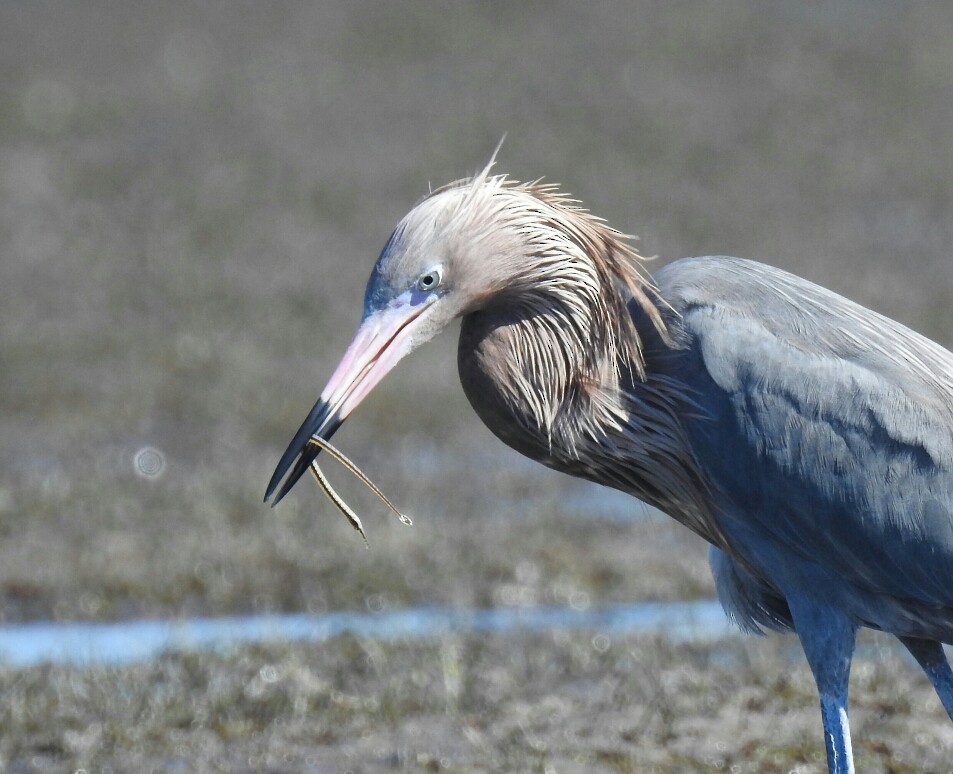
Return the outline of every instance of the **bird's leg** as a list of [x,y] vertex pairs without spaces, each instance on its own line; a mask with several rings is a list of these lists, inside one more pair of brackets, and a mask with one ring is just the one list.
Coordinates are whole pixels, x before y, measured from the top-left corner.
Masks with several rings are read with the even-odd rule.
[[941,643],[935,640],[909,637],[900,637],[901,641],[916,660],[928,677],[949,716],[953,720],[953,672],[948,662]]
[[847,707],[848,684],[851,661],[855,642],[856,627],[842,612],[819,601],[800,595],[791,595],[787,599],[795,628],[814,676],[819,694],[829,770],[831,774],[850,774],[854,772]]

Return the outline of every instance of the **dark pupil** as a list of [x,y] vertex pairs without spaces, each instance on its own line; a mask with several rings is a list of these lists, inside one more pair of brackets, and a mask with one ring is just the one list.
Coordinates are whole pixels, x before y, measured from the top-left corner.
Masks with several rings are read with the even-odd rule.
[[423,276],[421,283],[423,287],[427,288],[432,287],[435,283],[435,278],[433,274],[428,274]]

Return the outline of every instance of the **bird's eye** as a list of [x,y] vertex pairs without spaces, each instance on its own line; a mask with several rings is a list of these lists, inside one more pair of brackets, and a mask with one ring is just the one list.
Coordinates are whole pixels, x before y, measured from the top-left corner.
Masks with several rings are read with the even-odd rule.
[[441,272],[439,268],[434,268],[421,275],[417,281],[417,289],[422,292],[432,291],[439,286],[442,278]]

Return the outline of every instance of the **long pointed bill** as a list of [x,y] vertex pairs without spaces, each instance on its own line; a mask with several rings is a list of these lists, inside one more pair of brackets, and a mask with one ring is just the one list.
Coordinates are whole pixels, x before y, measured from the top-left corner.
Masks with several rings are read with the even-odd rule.
[[[353,410],[385,375],[418,343],[420,323],[426,317],[425,312],[437,298],[406,293],[383,309],[366,317],[312,410],[299,429],[279,461],[266,490],[265,502],[273,497],[272,504],[277,504],[307,470],[319,451],[317,445],[307,443],[313,435],[328,440]],[[274,493],[283,478],[284,484]]]

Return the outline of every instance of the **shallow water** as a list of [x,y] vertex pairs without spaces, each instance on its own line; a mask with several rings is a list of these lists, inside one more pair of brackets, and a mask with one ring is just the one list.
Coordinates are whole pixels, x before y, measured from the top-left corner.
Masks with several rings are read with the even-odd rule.
[[675,640],[709,640],[724,637],[732,632],[719,603],[715,599],[672,603],[649,602],[620,604],[582,610],[562,606],[465,610],[435,607],[415,608],[370,613],[342,612],[173,620],[142,620],[112,623],[33,623],[0,627],[0,662],[13,666],[28,666],[46,662],[65,664],[121,664],[149,660],[167,651],[223,649],[242,644],[272,641],[321,641],[345,633],[381,639],[431,637],[446,633],[499,632],[522,630],[592,629],[604,633],[663,633]]

